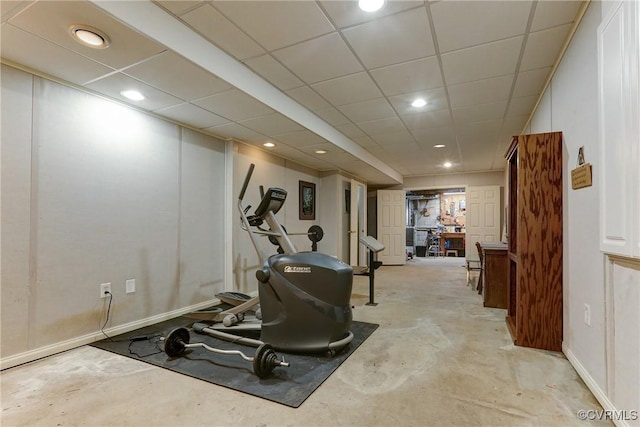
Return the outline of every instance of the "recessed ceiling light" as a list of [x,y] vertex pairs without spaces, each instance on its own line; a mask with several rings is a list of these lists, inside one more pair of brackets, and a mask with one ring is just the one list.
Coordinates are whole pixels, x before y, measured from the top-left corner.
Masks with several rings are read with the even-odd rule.
[[104,32],[92,27],[84,25],[72,25],[69,29],[70,34],[74,39],[84,45],[92,48],[101,49],[107,48],[110,43],[110,39]]
[[328,152],[325,150],[315,150],[315,153],[318,154],[325,154]]
[[414,107],[419,108],[425,106],[427,103],[424,99],[420,98],[416,99],[410,104]]
[[267,142],[262,145],[269,148],[275,147],[275,144],[272,142]]
[[450,162],[446,162],[442,165],[446,168],[450,168],[452,165],[452,163]]
[[432,147],[434,148],[443,148],[446,146],[443,144],[437,144]]
[[385,4],[385,0],[359,0],[358,4],[361,10],[362,10],[366,12],[374,12],[381,9],[384,5]]
[[145,97],[139,92],[135,90],[125,90],[120,92],[121,95],[131,100],[136,101],[141,101],[145,99]]

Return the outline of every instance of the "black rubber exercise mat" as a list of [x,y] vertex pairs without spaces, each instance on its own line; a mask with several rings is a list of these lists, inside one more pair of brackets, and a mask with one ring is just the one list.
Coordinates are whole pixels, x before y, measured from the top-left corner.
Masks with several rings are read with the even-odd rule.
[[296,408],[300,406],[380,325],[353,321],[351,330],[354,335],[352,342],[333,357],[323,354],[306,355],[285,353],[276,351],[279,360],[283,356],[289,367],[276,367],[269,377],[261,379],[254,374],[252,364],[236,355],[224,355],[211,352],[199,347],[187,349],[178,357],[171,358],[164,353],[162,338],[178,327],[189,327],[190,343],[201,342],[211,347],[228,350],[239,350],[253,358],[256,348],[232,343],[193,331],[190,327],[194,323],[193,319],[179,317],[173,319],[97,342],[90,345],[98,348],[132,358],[205,381]]

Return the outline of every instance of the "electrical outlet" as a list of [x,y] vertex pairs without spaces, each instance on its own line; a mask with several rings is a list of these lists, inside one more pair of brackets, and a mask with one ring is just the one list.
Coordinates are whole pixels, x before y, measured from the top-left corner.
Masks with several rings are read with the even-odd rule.
[[107,296],[107,292],[110,293],[111,291],[111,283],[103,283],[101,284],[100,285],[100,298],[106,298]]
[[125,283],[125,290],[127,294],[136,292],[135,291],[135,279],[127,279]]
[[590,326],[590,307],[588,304],[584,304],[584,321],[587,326]]

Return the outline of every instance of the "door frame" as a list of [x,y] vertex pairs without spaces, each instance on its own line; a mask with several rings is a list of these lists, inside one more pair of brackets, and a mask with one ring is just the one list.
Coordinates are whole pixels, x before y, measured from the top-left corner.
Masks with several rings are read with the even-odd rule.
[[366,265],[366,249],[360,242],[361,238],[366,236],[367,224],[367,185],[354,179],[350,180],[350,196],[349,225],[348,229],[349,239],[349,261],[350,265]]

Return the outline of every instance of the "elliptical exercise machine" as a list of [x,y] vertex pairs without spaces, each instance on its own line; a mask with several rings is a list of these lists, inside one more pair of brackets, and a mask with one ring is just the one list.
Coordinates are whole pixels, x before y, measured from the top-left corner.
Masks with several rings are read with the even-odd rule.
[[[241,226],[248,234],[260,260],[261,267],[256,272],[259,296],[251,299],[224,312],[225,316],[234,315],[225,323],[231,326],[224,332],[199,323],[193,325],[196,331],[229,340],[239,337],[226,332],[233,329],[233,324],[242,321],[241,314],[255,308],[259,303],[261,320],[260,339],[254,343],[269,343],[275,350],[303,353],[326,352],[332,355],[349,344],[354,336],[350,330],[352,319],[350,300],[352,289],[353,272],[350,266],[331,256],[317,252],[298,252],[289,236],[274,216],[284,205],[287,193],[284,189],[272,187],[265,192],[253,215],[246,216],[251,206],[245,208],[242,203],[255,166],[251,163],[239,196],[237,206],[241,216]],[[258,235],[268,236],[271,241],[276,240],[279,247],[278,254],[266,257],[258,243]],[[269,228],[261,228],[265,221]]]
[[[182,327],[174,329],[164,339],[164,351],[170,357],[178,357],[188,349],[201,348],[219,354],[239,356],[252,363],[254,373],[261,378],[268,377],[276,367],[289,367],[284,358],[279,360],[274,350],[304,353],[325,352],[331,356],[348,345],[355,337],[350,330],[352,319],[350,302],[353,272],[352,267],[328,255],[316,252],[316,243],[322,239],[322,229],[312,227],[307,234],[313,243],[312,252],[298,252],[286,231],[278,222],[275,216],[286,200],[287,192],[280,188],[269,188],[264,195],[261,187],[261,202],[252,216],[245,215],[251,207],[243,208],[242,202],[255,166],[251,164],[238,199],[238,209],[241,216],[242,228],[247,231],[260,260],[261,268],[255,273],[259,283],[259,295],[224,311],[203,313],[204,318],[221,323],[229,330],[244,320],[244,313],[255,309],[257,318],[261,319],[260,340],[239,336],[213,328],[203,323],[196,323],[192,326],[194,331],[241,344],[257,347],[255,355],[251,357],[238,350],[223,350],[211,347],[203,343],[190,343],[189,329]],[[257,235],[267,235],[272,244],[278,244],[278,254],[266,257],[258,244]],[[261,227],[264,222],[268,224],[269,230]]]

